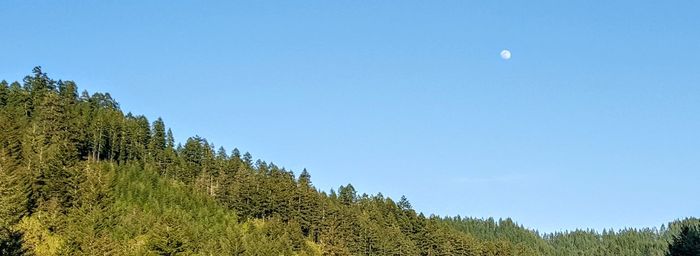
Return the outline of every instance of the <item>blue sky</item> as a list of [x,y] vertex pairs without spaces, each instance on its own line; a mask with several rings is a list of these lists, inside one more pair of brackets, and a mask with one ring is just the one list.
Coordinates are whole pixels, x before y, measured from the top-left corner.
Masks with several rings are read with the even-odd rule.
[[[579,228],[611,228],[657,226],[673,219],[700,214],[697,198],[700,175],[700,37],[697,1],[346,1],[219,1],[39,1],[0,1],[0,79],[19,80],[38,64],[54,78],[72,80],[91,92],[108,90],[122,105],[123,110],[163,118],[180,141],[196,134],[230,150],[234,147],[293,170],[308,168],[317,187],[326,190],[351,182],[360,192],[381,193],[394,198],[406,195],[417,210],[444,215],[511,217],[528,227],[546,231]],[[512,60],[500,60],[499,51],[510,48]]]

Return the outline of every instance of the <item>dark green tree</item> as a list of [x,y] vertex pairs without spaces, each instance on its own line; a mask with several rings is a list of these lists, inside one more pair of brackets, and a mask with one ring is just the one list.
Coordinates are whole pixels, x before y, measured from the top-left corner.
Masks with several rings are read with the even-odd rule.
[[695,256],[700,255],[700,232],[697,227],[684,226],[678,235],[674,236],[673,241],[669,244],[667,256]]
[[340,202],[346,205],[350,205],[351,204],[355,201],[357,197],[357,193],[354,187],[350,184],[346,185],[348,186],[340,186],[338,190],[338,195]]
[[0,107],[4,107],[6,106],[8,101],[9,87],[8,83],[4,80],[3,80],[1,81],[0,82]]
[[188,139],[181,151],[177,154],[181,156],[182,162],[182,168],[178,174],[178,178],[188,183],[192,183],[202,172],[202,167],[205,160],[206,155],[206,149],[209,145],[206,145],[206,140],[198,136],[196,136]]
[[153,122],[151,131],[152,133],[149,144],[149,155],[151,159],[157,167],[161,170],[165,170],[165,154],[166,146],[168,145],[166,136],[165,125],[162,119],[158,118],[157,120]]

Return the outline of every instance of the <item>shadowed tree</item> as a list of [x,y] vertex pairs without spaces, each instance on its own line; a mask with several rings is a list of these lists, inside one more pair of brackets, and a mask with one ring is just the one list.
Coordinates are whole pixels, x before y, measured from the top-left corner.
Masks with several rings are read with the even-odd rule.
[[679,234],[673,238],[673,241],[669,245],[667,256],[695,256],[700,255],[700,230],[696,227],[683,226]]

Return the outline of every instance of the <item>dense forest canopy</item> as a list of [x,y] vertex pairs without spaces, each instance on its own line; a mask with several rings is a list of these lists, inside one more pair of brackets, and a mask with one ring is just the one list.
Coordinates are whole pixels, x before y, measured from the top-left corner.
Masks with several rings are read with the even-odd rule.
[[700,241],[697,227],[700,223],[696,217],[674,221],[657,228],[610,230],[578,230],[545,234],[525,228],[510,219],[501,220],[457,217],[426,216],[414,210],[407,198],[394,199],[381,195],[360,194],[350,183],[328,192],[315,189],[308,170],[302,170],[297,174],[273,163],[254,159],[252,154],[235,149],[229,151],[197,136],[189,138],[183,145],[175,143],[172,133],[160,118],[151,122],[145,116],[122,112],[118,103],[107,93],[78,93],[78,86],[72,81],[53,80],[38,67],[21,82],[0,81],[0,255],[174,255],[178,254],[229,255],[698,255]]

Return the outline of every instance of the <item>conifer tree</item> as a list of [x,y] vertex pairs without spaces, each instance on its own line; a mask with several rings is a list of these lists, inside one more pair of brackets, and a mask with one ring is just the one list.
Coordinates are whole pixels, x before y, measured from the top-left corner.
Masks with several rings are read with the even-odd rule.
[[355,200],[357,196],[356,190],[354,188],[351,184],[346,185],[348,186],[341,186],[338,191],[338,195],[339,199],[343,204],[348,205],[352,204]]
[[696,227],[683,226],[678,235],[674,236],[673,241],[669,244],[667,256],[691,256],[700,255],[700,230]]
[[149,144],[149,154],[151,159],[160,170],[164,169],[165,159],[165,150],[167,145],[167,141],[165,127],[163,120],[159,117],[152,125],[152,133]]
[[9,86],[7,82],[8,81],[3,80],[1,81],[0,82],[0,107],[4,107],[6,106],[8,102]]
[[303,169],[297,179],[292,171],[260,159],[253,164],[253,155],[234,149],[229,156],[223,146],[216,150],[213,144],[200,137],[189,138],[184,146],[175,144],[173,135],[160,118],[150,124],[144,116],[122,113],[117,102],[107,93],[77,94],[77,86],[71,81],[53,81],[38,67],[24,79],[24,84],[0,82],[0,255],[43,254],[89,255],[203,254],[208,255],[588,255],[697,255],[697,229],[687,227],[700,225],[700,220],[692,218],[673,222],[660,228],[593,231],[580,230],[542,234],[524,227],[507,218],[499,220],[432,216],[428,218],[414,210],[405,195],[396,201],[379,193],[375,195],[360,194],[349,184],[327,193],[316,189],[307,170]]

